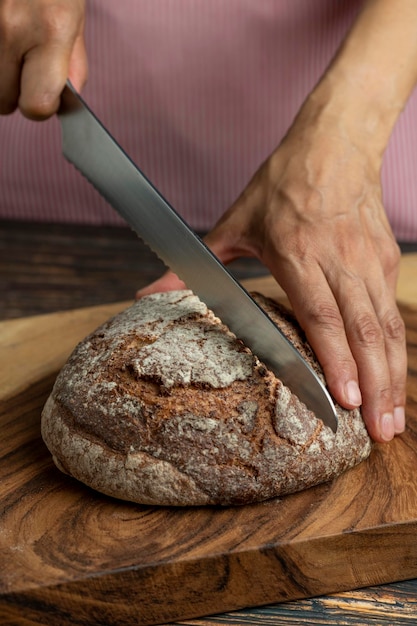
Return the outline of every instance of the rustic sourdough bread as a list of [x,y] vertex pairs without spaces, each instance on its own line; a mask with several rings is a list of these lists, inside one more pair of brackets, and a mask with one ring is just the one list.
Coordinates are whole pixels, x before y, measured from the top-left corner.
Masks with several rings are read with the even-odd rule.
[[[331,479],[366,458],[372,448],[359,411],[347,411],[338,407],[339,425],[336,435],[309,411],[189,290],[148,295],[100,327],[78,345],[58,376],[42,414],[42,435],[59,469],[102,493],[139,503],[158,505],[221,505],[250,503],[297,491]],[[255,294],[257,300],[323,379],[321,369],[294,318],[289,312],[269,299]]]

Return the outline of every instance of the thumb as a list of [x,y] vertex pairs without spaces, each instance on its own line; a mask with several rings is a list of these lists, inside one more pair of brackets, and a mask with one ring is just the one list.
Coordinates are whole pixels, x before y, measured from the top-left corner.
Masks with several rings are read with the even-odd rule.
[[[136,300],[148,295],[161,292],[180,290],[187,288],[185,283],[172,271],[168,270],[159,278],[148,285],[140,289],[136,293]],[[223,229],[216,227],[204,237],[204,242],[221,261],[226,264],[238,256],[232,250],[229,245]]]
[[173,271],[168,270],[159,278],[153,282],[137,291],[135,296],[137,300],[138,299],[151,294],[184,289],[186,288],[185,283],[179,279],[177,275]]
[[223,264],[227,264],[238,258],[245,257],[251,257],[255,255],[248,245],[244,244],[240,229],[233,219],[229,219],[227,212],[204,238],[204,242]]

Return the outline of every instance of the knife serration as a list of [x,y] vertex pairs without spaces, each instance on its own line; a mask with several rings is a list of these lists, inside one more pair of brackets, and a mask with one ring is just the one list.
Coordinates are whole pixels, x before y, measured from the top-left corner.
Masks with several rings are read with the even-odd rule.
[[138,235],[232,331],[238,338],[242,340],[314,414],[335,432],[337,428],[337,416],[333,402],[327,389],[315,372],[267,315],[179,215],[168,203],[117,143],[68,81],[61,98],[61,105],[58,115],[62,128],[64,156],[84,175],[110,204],[126,221]]

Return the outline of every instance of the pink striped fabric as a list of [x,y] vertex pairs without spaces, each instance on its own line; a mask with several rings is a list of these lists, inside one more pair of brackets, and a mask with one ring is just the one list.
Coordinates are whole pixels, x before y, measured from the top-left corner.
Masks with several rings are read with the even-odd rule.
[[[174,206],[195,229],[209,229],[242,190],[255,170],[279,143],[303,100],[327,65],[357,13],[361,0],[172,0],[89,0],[86,35],[91,75],[83,95],[121,144]],[[0,119],[0,218],[100,224],[121,224],[114,212],[61,156],[60,133],[56,118],[44,123],[29,122],[17,113]],[[383,173],[384,199],[391,223],[398,238],[417,241],[417,178],[414,171],[417,160],[417,94],[413,95],[396,128],[387,152]]]

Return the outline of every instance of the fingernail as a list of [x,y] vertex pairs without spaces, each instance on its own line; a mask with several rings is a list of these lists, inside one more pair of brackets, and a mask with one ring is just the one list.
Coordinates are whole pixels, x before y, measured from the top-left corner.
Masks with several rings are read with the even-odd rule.
[[401,407],[395,407],[394,409],[394,413],[393,417],[394,423],[395,434],[399,434],[405,431],[405,411],[404,407],[400,406]]
[[391,441],[393,438],[395,433],[394,426],[394,417],[392,413],[386,413],[381,416],[380,422],[381,438],[385,441]]
[[348,402],[351,405],[357,407],[361,405],[362,401],[361,393],[358,385],[355,380],[351,380],[346,383],[346,394]]

